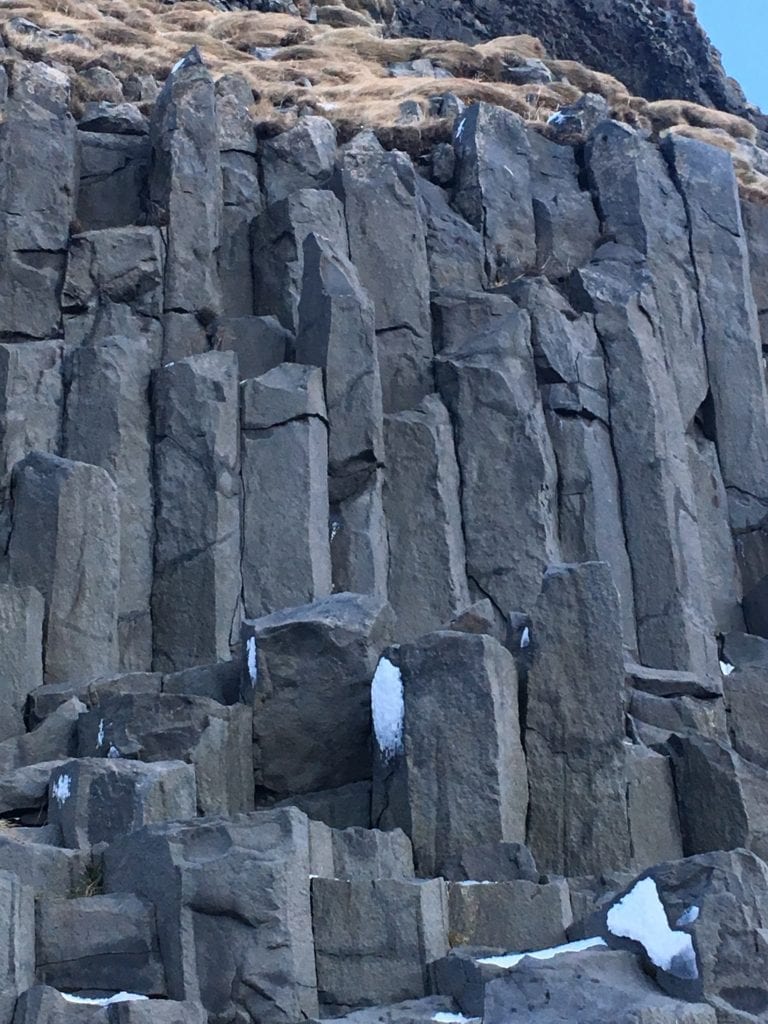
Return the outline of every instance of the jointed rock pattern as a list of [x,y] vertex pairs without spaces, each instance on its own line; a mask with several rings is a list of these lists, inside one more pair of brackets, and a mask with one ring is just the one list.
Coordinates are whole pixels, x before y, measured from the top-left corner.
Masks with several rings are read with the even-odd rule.
[[[113,114],[74,124],[65,75],[44,64],[15,63],[3,109],[0,284],[0,825],[0,953],[0,1024],[284,1024],[337,1015],[357,1024],[456,1021],[456,1014],[504,1021],[723,1024],[768,1021],[768,569],[768,399],[764,353],[768,265],[765,209],[741,203],[732,162],[716,148],[676,135],[660,146],[612,120],[553,142],[504,109],[480,104],[458,111],[452,139],[416,162],[364,132],[340,147],[331,123],[310,115],[277,138],[256,141],[243,82],[214,79],[194,52],[171,72],[145,126]],[[611,925],[640,896],[647,901],[629,929]]]

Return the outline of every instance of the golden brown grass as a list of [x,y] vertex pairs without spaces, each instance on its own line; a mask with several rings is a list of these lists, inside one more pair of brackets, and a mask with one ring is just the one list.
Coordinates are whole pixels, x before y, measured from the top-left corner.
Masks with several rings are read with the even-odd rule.
[[[412,152],[437,140],[450,137],[450,124],[429,115],[430,97],[450,90],[466,103],[480,100],[505,107],[545,131],[548,116],[588,92],[604,96],[613,117],[659,136],[669,130],[706,133],[697,136],[729,150],[733,156],[742,187],[756,194],[768,188],[765,177],[757,172],[740,142],[754,142],[755,127],[737,117],[682,101],[649,101],[631,95],[621,81],[572,61],[549,59],[540,41],[529,35],[503,37],[475,46],[455,41],[386,38],[381,25],[392,16],[392,0],[325,0],[324,7],[345,7],[372,23],[338,28],[289,15],[252,12],[223,13],[206,0],[182,0],[170,6],[162,0],[1,0],[0,33],[24,58],[52,62],[69,71],[76,115],[86,101],[99,98],[97,87],[78,76],[80,70],[103,64],[124,80],[134,72],[150,74],[162,82],[177,59],[196,45],[215,77],[235,73],[243,75],[253,90],[255,112],[263,135],[291,126],[300,110],[324,115],[335,123],[343,139],[366,125],[374,127],[384,145],[398,145]],[[556,79],[550,85],[515,86],[503,82],[505,65],[517,65],[530,57],[544,61]],[[389,64],[426,58],[455,77],[445,79],[389,76]],[[15,31],[10,22],[21,16],[45,29],[73,31],[84,43],[62,43]],[[415,99],[425,119],[417,125],[398,125],[401,102]],[[256,47],[276,50],[271,59],[261,61],[250,52]],[[302,15],[309,13],[310,0],[296,0]]]

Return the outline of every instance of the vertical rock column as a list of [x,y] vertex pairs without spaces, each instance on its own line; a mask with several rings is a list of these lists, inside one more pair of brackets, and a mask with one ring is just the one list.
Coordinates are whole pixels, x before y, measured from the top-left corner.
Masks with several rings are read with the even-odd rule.
[[165,272],[165,358],[183,357],[207,349],[205,328],[221,306],[216,255],[220,239],[222,179],[214,82],[195,49],[176,65],[167,79],[154,108],[150,129],[152,152],[149,193],[151,214],[156,224],[164,228],[167,245]]
[[386,595],[387,581],[387,541],[382,500],[383,414],[373,306],[352,265],[325,240],[311,233],[304,242],[304,272],[299,313],[299,329],[296,351],[298,361],[324,369],[329,435],[329,484],[332,522],[331,529],[334,588],[340,590]]
[[548,571],[532,616],[533,663],[528,676],[525,738],[530,788],[528,843],[541,870],[569,875],[592,874],[605,870],[626,868],[631,863],[624,771],[623,654],[618,596],[607,564],[595,562],[554,567]]
[[71,355],[68,367],[70,381],[65,428],[65,450],[69,457],[102,466],[116,482],[120,509],[120,548],[121,554],[118,633],[119,639],[120,667],[127,671],[149,670],[152,662],[152,632],[150,604],[152,586],[154,537],[149,388],[153,357],[149,340],[141,335],[133,338],[116,337],[101,345],[76,349]]
[[253,618],[289,607],[307,604],[331,592],[331,567],[328,526],[329,518],[328,485],[328,435],[321,369],[285,363],[256,379],[244,381],[241,388],[242,406],[243,550],[242,566],[245,615]]
[[237,360],[233,353],[210,352],[168,364],[158,371],[154,383],[155,445],[155,569],[152,599],[155,670],[170,671],[229,658],[232,631],[239,627],[240,583],[240,532],[239,435]]
[[77,177],[76,150],[76,125],[69,111],[69,81],[64,73],[42,63],[19,62],[14,65],[0,129],[0,258],[2,265],[0,280],[0,335],[21,338],[47,338],[58,334],[61,319],[60,292],[71,222],[73,218]]
[[15,466],[13,523],[8,553],[13,582],[34,587],[42,594],[46,605],[44,632],[44,670],[46,682],[60,682],[107,674],[117,668],[117,627],[120,568],[120,518],[117,489],[110,476],[103,468],[34,452]]
[[517,677],[513,656],[490,636],[438,631],[391,654],[398,666],[385,657],[380,661],[372,687],[374,732],[378,748],[374,762],[373,820],[376,827],[388,829],[400,827],[411,837],[418,874],[427,877],[439,874],[449,860],[468,846],[501,841],[524,842],[528,789],[526,764],[520,740]]

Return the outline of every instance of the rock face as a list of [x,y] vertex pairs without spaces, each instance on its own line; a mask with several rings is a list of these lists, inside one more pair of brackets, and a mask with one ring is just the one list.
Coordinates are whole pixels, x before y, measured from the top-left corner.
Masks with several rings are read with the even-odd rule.
[[[304,97],[289,129],[266,136],[253,117],[262,100],[239,74],[215,76],[193,49],[158,83],[91,65],[74,78],[79,125],[70,111],[69,78],[41,61],[29,65],[9,46],[0,89],[0,1024],[299,1024],[336,1014],[355,1024],[447,1024],[467,1017],[546,1024],[765,1024],[768,1013],[768,407],[764,369],[768,295],[768,220],[754,198],[743,209],[730,156],[676,131],[661,140],[610,119],[607,102],[588,97],[545,126],[484,101],[466,106],[438,57],[392,60],[393,89],[424,89],[436,117],[416,124],[411,93],[395,134],[337,130],[309,106],[310,85],[284,81]],[[525,29],[603,49],[649,85],[728,106],[718,69],[682,0],[506,1],[440,6],[439,21],[453,36]],[[243,0],[242,46],[267,23],[314,74],[302,37],[344,20],[350,40],[371,17],[398,26],[438,24],[432,0],[312,6],[287,0]],[[540,61],[503,71],[521,89],[570,90]],[[228,21],[194,6],[164,13],[175,43],[198,21]],[[263,46],[239,55],[277,78],[289,67]],[[2,31],[59,33],[7,13]],[[498,45],[440,51],[492,61]],[[398,40],[370,40],[397,53]]]
[[554,56],[579,61],[618,78],[636,93],[654,99],[677,97],[739,113],[746,109],[746,102],[736,82],[726,77],[718,55],[697,22],[692,8],[683,0],[661,6],[647,0],[527,0],[503,0],[496,4],[444,4],[436,0],[396,0],[396,23],[401,34],[426,38],[448,38],[472,41],[525,33],[537,36]]

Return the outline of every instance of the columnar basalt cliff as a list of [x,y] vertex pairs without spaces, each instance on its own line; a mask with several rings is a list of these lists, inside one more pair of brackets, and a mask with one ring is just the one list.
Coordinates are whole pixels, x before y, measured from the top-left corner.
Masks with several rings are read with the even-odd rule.
[[499,105],[439,95],[449,135],[406,154],[368,128],[352,135],[307,108],[286,131],[258,129],[248,80],[214,74],[195,48],[174,66],[158,93],[92,72],[114,95],[78,109],[67,70],[12,54],[2,84],[0,244],[0,1024],[293,1024],[326,1016],[363,1024],[530,1020],[535,1024],[766,1024],[768,1004],[768,207],[754,201],[728,151],[679,132],[660,137],[611,117],[608,102],[592,95],[538,125]]

